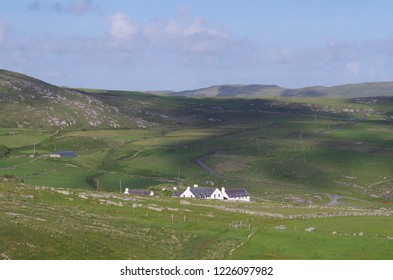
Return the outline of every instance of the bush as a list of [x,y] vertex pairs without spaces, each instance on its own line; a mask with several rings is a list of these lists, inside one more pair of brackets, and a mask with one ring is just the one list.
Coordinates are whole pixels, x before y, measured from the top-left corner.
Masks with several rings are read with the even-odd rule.
[[0,145],[0,158],[4,158],[9,156],[11,150],[6,146],[4,145]]

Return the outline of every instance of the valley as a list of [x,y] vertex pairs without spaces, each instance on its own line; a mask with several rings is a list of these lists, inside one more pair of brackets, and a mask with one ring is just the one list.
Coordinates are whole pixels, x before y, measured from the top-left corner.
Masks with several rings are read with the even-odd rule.
[[[393,221],[393,147],[392,98],[388,96],[368,97],[351,95],[350,99],[289,96],[249,97],[185,97],[134,92],[59,88],[20,74],[2,71],[0,83],[0,198],[1,226],[0,258],[5,259],[392,259],[393,233],[390,225]],[[174,191],[194,185],[246,189],[251,194],[251,202],[214,201],[171,197]],[[125,188],[153,190],[154,197],[131,196],[123,193]],[[55,151],[72,151],[76,156],[50,157]],[[310,227],[316,228],[311,233],[304,230]]]

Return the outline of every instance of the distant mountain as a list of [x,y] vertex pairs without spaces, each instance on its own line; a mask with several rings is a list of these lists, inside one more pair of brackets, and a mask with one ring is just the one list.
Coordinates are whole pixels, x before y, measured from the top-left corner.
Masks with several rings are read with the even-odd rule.
[[193,96],[216,97],[220,96],[225,97],[245,97],[252,96],[250,97],[263,96],[275,96],[281,93],[284,89],[278,86],[274,85],[218,85],[194,90],[190,90],[171,93],[168,93],[172,95],[185,96]]
[[172,95],[183,96],[217,97],[221,96],[232,97],[270,97],[274,96],[291,97],[314,97],[337,98],[353,98],[364,97],[387,96],[393,96],[393,82],[376,82],[374,83],[368,83],[350,84],[328,87],[317,86],[313,87],[307,87],[296,89],[290,89],[284,88],[274,85],[221,85],[193,90],[181,91],[173,93],[169,93]]

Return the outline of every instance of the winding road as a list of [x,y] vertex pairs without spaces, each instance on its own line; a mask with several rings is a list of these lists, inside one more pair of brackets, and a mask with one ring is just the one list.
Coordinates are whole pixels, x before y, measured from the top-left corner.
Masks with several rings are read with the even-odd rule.
[[211,168],[211,167],[204,163],[204,159],[213,154],[209,154],[204,156],[203,156],[197,159],[196,162],[198,165],[213,175],[219,177],[224,177],[224,176],[215,170]]

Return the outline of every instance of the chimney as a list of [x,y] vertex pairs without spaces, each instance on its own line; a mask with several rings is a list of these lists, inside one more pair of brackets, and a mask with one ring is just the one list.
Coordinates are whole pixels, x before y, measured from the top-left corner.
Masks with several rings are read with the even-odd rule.
[[189,185],[187,188],[188,192],[190,189]]
[[129,194],[129,188],[125,188],[124,194]]
[[225,188],[223,186],[221,189],[222,194],[223,193],[225,193]]
[[194,188],[197,188],[198,186],[198,184],[194,184]]

